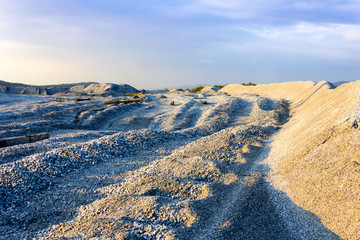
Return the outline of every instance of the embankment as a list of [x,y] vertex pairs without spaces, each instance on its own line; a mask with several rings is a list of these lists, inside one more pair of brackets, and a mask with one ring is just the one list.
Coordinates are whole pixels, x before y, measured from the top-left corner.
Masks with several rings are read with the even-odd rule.
[[289,120],[274,138],[271,151],[265,161],[271,168],[270,180],[275,187],[288,195],[292,201],[304,209],[315,214],[320,218],[324,225],[344,239],[358,239],[360,235],[360,190],[359,186],[360,178],[360,129],[357,125],[359,114],[360,81],[347,83],[333,89],[331,85],[324,81],[316,84],[312,82],[290,82],[277,84],[259,85],[252,87],[237,85],[229,85],[220,90],[231,95],[237,95],[247,93],[276,98],[284,98],[291,102],[291,116]]

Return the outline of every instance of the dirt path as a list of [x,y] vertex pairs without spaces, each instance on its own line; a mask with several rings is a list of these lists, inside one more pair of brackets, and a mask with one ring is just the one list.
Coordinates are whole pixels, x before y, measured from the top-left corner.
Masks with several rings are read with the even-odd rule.
[[[263,146],[255,151],[247,155],[245,163],[231,163],[231,171],[238,177],[237,183],[232,186],[225,186],[220,184],[215,186],[212,197],[194,203],[193,206],[199,216],[200,221],[192,227],[180,232],[181,239],[273,239],[342,239],[327,229],[321,222],[317,216],[299,207],[295,204],[283,193],[273,188],[267,180],[267,176],[269,168],[260,162],[267,157],[267,153],[271,150],[268,146],[269,142],[264,142]],[[230,145],[239,144],[239,141],[227,143]]]

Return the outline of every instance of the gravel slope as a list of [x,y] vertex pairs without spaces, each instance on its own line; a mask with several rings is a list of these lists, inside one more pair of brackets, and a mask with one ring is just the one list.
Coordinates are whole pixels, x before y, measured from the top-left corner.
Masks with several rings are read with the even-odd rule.
[[243,92],[251,92],[276,98],[284,98],[291,101],[291,118],[274,138],[269,155],[265,162],[271,167],[270,181],[274,187],[286,193],[295,204],[302,208],[315,214],[319,217],[324,225],[343,239],[360,239],[360,206],[359,143],[359,128],[356,128],[356,124],[359,120],[360,100],[360,81],[340,85],[339,87],[333,89],[332,85],[326,82],[314,83],[307,82],[264,85],[245,90],[240,86],[233,85],[223,91],[232,94]]

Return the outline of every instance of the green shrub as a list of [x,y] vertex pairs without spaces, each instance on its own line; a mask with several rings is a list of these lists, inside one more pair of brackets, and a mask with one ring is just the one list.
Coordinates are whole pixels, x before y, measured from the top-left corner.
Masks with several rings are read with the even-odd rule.
[[198,86],[198,87],[191,89],[191,91],[196,92],[202,91],[201,90],[205,87],[201,86]]
[[220,89],[226,86],[227,85],[229,84],[221,85],[216,85],[218,84],[214,85],[213,87],[220,88]]
[[246,83],[242,83],[241,85],[248,86],[256,86],[257,84],[250,82]]

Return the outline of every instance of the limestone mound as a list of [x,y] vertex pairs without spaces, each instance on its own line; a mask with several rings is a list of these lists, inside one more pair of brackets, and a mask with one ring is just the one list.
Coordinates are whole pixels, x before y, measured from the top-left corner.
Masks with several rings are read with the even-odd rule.
[[172,89],[167,92],[169,93],[182,93],[184,90],[180,88],[172,88]]
[[291,82],[275,84],[259,85],[252,87],[231,84],[225,87],[221,91],[234,95],[251,93],[274,98],[284,98],[291,101],[291,117],[280,132],[275,136],[269,156],[265,161],[270,166],[272,170],[270,179],[274,186],[288,194],[292,201],[306,210],[315,213],[329,229],[344,239],[357,239],[360,235],[360,208],[360,190],[359,186],[360,178],[360,144],[358,140],[360,136],[359,129],[356,124],[359,120],[360,104],[360,81],[343,84],[333,90],[330,83],[324,81],[319,83],[307,82]]
[[76,86],[71,88],[70,91],[73,92],[81,93],[85,93],[89,95],[114,95],[118,94],[135,93],[139,92],[138,90],[129,85],[125,84],[117,85],[119,84],[104,83],[100,83],[102,84],[92,84],[86,87],[84,86]]
[[332,84],[326,81],[322,81],[317,83],[309,81],[299,81],[297,82],[274,83],[272,84],[259,84],[255,86],[246,86],[239,84],[230,84],[221,89],[220,92],[223,92],[232,95],[242,94],[246,93],[259,95],[268,97],[273,98],[290,100],[293,105],[302,102],[318,89],[323,88],[329,89],[332,88]]
[[208,86],[207,86],[205,87],[201,90],[200,89],[200,93],[213,94],[215,94],[221,89],[219,88]]

